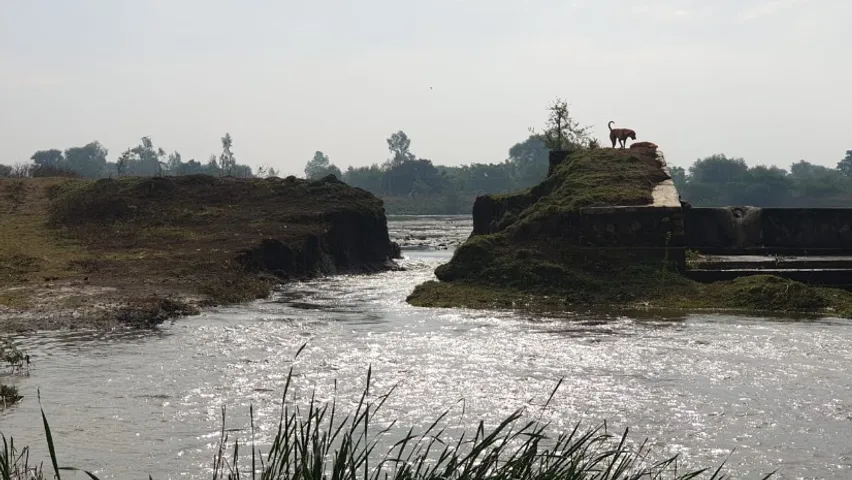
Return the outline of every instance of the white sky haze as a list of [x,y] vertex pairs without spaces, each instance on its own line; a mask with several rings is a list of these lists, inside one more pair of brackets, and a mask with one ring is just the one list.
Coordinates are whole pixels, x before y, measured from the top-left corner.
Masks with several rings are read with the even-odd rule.
[[774,164],[784,168],[801,159],[832,167],[852,148],[852,66],[849,53],[852,4],[849,0],[522,0],[320,0],[310,1],[139,0],[0,0],[0,129],[0,163],[24,162],[35,150],[79,146],[97,139],[110,150],[110,160],[148,135],[157,146],[202,161],[220,150],[219,138],[229,131],[239,163],[274,166],[286,174],[300,175],[315,150],[323,151],[341,168],[381,163],[389,156],[385,139],[400,128],[410,136],[414,154],[445,165],[504,161],[511,145],[526,138],[529,126],[542,127],[548,103],[558,96],[566,99],[579,122],[594,125],[595,136],[608,142],[606,122],[636,129],[639,139],[658,143],[670,164],[686,167],[696,159],[716,153],[744,157],[748,164]]

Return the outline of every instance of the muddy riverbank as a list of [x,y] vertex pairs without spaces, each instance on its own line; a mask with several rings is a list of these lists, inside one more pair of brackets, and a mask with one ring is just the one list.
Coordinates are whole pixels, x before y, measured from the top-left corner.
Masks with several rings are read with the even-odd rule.
[[50,178],[0,180],[0,332],[62,328],[107,328],[122,324],[149,326],[177,316],[197,313],[200,308],[246,301],[267,296],[275,285],[329,274],[376,272],[394,268],[400,249],[390,241],[382,201],[368,192],[348,186],[331,177],[311,182],[293,177],[261,179],[221,178],[198,175],[181,177],[103,179],[96,181]]

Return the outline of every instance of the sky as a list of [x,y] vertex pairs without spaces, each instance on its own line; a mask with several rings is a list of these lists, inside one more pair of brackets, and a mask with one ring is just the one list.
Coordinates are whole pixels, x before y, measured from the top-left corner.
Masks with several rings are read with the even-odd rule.
[[503,162],[511,146],[527,137],[529,127],[544,127],[548,105],[559,96],[568,102],[572,115],[606,144],[608,120],[637,131],[637,139],[658,143],[670,165],[686,167],[697,159],[718,153],[744,158],[748,164],[788,166],[801,159],[832,167],[852,148],[852,65],[848,48],[852,3],[848,0],[365,0],[243,0],[0,0],[0,164],[24,162],[37,150],[80,146],[96,139],[109,149],[110,161],[148,135],[160,148],[203,161],[221,150],[220,137],[230,132],[238,163],[273,166],[283,174],[303,175],[304,164],[320,149],[340,168],[380,163],[390,156],[385,139],[398,129],[408,133],[414,154],[444,165]]

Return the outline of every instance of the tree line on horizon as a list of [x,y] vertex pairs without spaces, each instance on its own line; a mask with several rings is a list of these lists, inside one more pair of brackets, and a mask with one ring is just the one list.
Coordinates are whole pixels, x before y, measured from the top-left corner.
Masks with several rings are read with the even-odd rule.
[[238,163],[233,151],[233,138],[227,133],[221,139],[222,150],[219,155],[211,154],[205,163],[192,159],[184,162],[181,155],[178,151],[167,153],[162,147],[156,147],[150,137],[142,137],[140,143],[123,151],[114,162],[108,161],[107,157],[109,152],[98,140],[79,147],[73,147],[62,150],[56,149],[38,150],[30,157],[29,162],[6,165],[0,164],[0,177],[28,177],[71,176],[85,178],[104,178],[118,176],[174,176],[200,174],[219,176],[251,177],[258,176],[277,176],[277,171],[270,167],[260,167],[254,173],[250,166]]
[[743,158],[718,154],[697,160],[687,169],[680,167],[670,167],[671,174],[682,199],[697,207],[745,206],[766,207],[833,207],[837,208],[852,207],[852,150],[847,150],[844,157],[832,168],[801,160],[792,164],[789,170],[773,166],[758,165],[749,167]]
[[[558,99],[551,106],[546,128],[540,134],[531,128],[528,137],[510,146],[506,160],[493,163],[473,163],[457,166],[440,165],[414,154],[411,148],[411,138],[401,129],[385,139],[390,156],[382,162],[360,167],[349,166],[344,172],[322,151],[316,151],[305,167],[305,179],[319,179],[331,174],[350,185],[364,189],[384,199],[389,214],[470,214],[475,196],[486,194],[502,194],[529,188],[545,178],[548,168],[548,152],[553,149],[573,147],[596,148],[599,142],[590,136],[591,126],[581,126],[570,115],[566,101]],[[800,160],[788,170],[773,166],[748,166],[743,158],[718,154],[696,160],[689,168],[672,167],[670,171],[683,200],[697,207],[744,205],[763,207],[852,207],[852,150],[848,150],[834,169]],[[247,165],[238,163],[234,154],[232,137],[227,133],[221,139],[221,154],[212,154],[204,164],[193,159],[184,162],[178,152],[169,153],[154,145],[150,137],[143,137],[139,145],[126,149],[114,163],[107,160],[108,150],[97,141],[64,150],[53,149],[36,151],[28,163],[6,166],[0,164],[0,177],[69,176],[96,178],[119,176],[172,176],[198,174],[221,176],[254,177],[278,176],[272,167],[261,167],[254,171]]]
[[[317,179],[332,174],[350,185],[362,188],[380,197],[392,200],[394,207],[409,210],[401,213],[470,213],[474,197],[483,194],[501,194],[524,189],[542,182],[548,170],[548,137],[534,133],[509,149],[507,159],[500,163],[462,165],[457,167],[436,165],[411,153],[409,138],[402,130],[386,139],[392,156],[382,164],[374,164],[368,167],[349,167],[343,172],[322,151],[317,151],[305,168],[306,178]],[[789,170],[773,166],[748,166],[743,158],[717,154],[696,160],[689,168],[671,167],[670,171],[682,199],[697,207],[713,207],[737,205],[764,207],[852,207],[852,150],[848,150],[843,158],[832,168],[801,160],[793,164]]]

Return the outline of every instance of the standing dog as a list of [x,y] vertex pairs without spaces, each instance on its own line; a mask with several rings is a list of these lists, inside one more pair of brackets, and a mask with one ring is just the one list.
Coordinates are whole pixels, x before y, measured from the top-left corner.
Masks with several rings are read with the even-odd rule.
[[625,144],[627,139],[636,140],[636,134],[634,130],[627,128],[619,128],[613,129],[611,125],[616,122],[610,121],[608,125],[610,132],[610,139],[612,143],[612,147],[615,148],[617,140],[620,144],[621,148],[625,148]]

